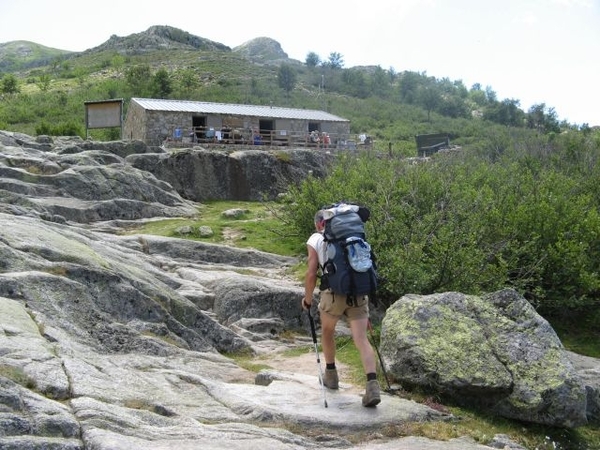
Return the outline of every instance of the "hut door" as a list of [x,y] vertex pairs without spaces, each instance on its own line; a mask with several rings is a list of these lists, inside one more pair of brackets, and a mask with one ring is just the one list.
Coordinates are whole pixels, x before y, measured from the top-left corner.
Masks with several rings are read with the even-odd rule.
[[263,141],[270,143],[273,141],[274,135],[274,121],[270,120],[261,119],[259,122],[259,132]]
[[309,122],[308,125],[308,131],[309,133],[314,131],[319,132],[320,132],[320,123],[316,122]]
[[206,116],[195,116],[193,117],[192,118],[192,127],[193,127],[196,138],[197,139],[204,139],[206,135],[206,128],[207,120]]

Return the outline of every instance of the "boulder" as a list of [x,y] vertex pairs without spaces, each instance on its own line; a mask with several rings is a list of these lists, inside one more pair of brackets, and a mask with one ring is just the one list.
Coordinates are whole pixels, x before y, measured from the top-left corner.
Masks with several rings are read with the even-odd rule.
[[381,340],[381,352],[391,375],[401,384],[421,387],[451,398],[460,403],[484,408],[492,413],[508,418],[554,426],[572,428],[586,424],[586,389],[555,332],[546,320],[540,316],[528,302],[514,290],[508,289],[482,296],[473,296],[452,292],[428,295],[406,295],[394,303],[387,311],[382,323]]

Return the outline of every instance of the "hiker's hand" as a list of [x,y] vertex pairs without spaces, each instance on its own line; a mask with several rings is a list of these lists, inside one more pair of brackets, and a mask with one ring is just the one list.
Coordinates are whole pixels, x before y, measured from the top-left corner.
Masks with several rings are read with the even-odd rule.
[[303,298],[302,301],[302,308],[305,310],[309,310],[311,308],[312,302],[312,300],[309,304],[306,300],[306,298]]

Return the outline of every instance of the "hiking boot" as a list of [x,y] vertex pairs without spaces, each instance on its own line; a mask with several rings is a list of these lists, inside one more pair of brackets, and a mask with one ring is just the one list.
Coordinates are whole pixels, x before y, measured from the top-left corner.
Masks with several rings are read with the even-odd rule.
[[323,382],[324,386],[330,389],[338,389],[339,387],[339,383],[338,374],[336,369],[326,369],[325,371],[324,378]]
[[367,382],[366,388],[366,392],[362,398],[362,402],[363,406],[368,407],[373,407],[381,402],[380,393],[380,389],[379,384],[377,380],[372,380]]

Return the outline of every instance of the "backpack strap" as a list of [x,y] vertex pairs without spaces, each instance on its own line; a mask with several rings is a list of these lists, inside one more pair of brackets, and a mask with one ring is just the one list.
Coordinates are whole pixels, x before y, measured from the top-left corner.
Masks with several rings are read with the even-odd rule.
[[[324,236],[321,246],[320,250],[322,251],[320,256],[317,249],[318,270],[319,268],[317,275],[320,280],[319,286],[319,290],[322,291],[329,289],[329,283],[327,279],[327,275],[325,272],[325,266],[324,266],[327,262],[327,240]],[[321,256],[324,263],[324,264],[321,264]]]
[[344,253],[344,261],[347,267],[347,270],[349,274],[351,290],[350,291],[346,298],[346,305],[355,307],[358,306],[356,295],[356,283],[354,275],[354,271],[350,265],[348,257],[348,246],[345,241],[340,242],[340,244],[343,249]]

